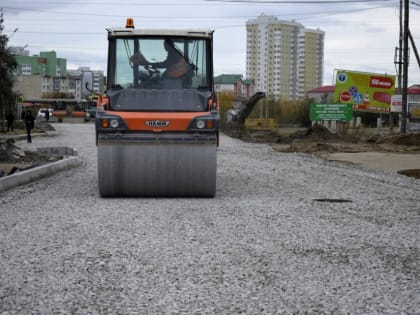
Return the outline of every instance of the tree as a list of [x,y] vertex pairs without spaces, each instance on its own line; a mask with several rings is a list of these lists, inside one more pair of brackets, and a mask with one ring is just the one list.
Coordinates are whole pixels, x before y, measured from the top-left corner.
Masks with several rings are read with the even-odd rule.
[[[17,67],[17,63],[14,57],[11,53],[7,48],[8,39],[6,35],[0,35],[0,119],[2,122],[2,131],[4,131],[4,123],[5,112],[8,110],[13,110],[13,105],[15,102],[15,96],[13,92],[13,72]],[[0,19],[0,29],[3,29],[2,23],[3,19]]]
[[227,111],[231,109],[233,105],[234,101],[234,96],[233,92],[229,91],[223,91],[218,93],[218,98],[220,114],[220,119],[222,123],[222,125],[225,123],[227,115]]

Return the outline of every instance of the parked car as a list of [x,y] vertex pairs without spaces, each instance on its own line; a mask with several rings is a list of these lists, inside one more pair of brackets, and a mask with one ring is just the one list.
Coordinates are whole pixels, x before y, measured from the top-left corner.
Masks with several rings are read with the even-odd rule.
[[89,107],[87,111],[89,114],[90,118],[95,118],[96,116],[97,109],[96,106],[97,105]]
[[37,115],[37,119],[46,119],[46,113],[48,110],[49,114],[49,118],[52,118],[53,116],[53,109],[47,109],[43,108],[45,109],[40,109]]
[[92,106],[88,108],[87,107],[85,117],[85,121],[89,121],[93,119],[94,120],[96,116],[97,109],[96,106]]

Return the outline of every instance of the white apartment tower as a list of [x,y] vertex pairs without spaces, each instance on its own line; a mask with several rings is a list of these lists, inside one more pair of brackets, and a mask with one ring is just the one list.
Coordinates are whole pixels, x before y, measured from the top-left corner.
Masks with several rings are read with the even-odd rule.
[[303,99],[306,91],[322,85],[323,77],[324,31],[308,29],[295,22],[280,21],[274,16],[261,15],[255,19],[246,21],[247,35],[246,77],[255,80],[255,90],[264,92],[270,97],[277,99],[297,100]]

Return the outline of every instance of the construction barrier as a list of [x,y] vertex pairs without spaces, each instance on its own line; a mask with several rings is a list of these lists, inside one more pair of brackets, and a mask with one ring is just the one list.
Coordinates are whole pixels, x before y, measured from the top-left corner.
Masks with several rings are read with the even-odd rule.
[[53,115],[57,117],[63,117],[67,116],[67,112],[64,110],[58,110],[54,111]]
[[277,128],[277,120],[275,119],[251,119],[249,118],[245,120],[245,126],[247,129],[265,131],[271,131]]
[[85,117],[86,115],[86,111],[73,111],[71,114],[72,117]]

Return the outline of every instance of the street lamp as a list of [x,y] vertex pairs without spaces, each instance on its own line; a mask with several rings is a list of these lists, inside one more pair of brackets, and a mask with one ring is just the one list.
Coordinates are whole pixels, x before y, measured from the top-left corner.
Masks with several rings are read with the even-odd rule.
[[20,29],[16,28],[14,30],[8,38],[9,41],[10,39],[10,38]]

